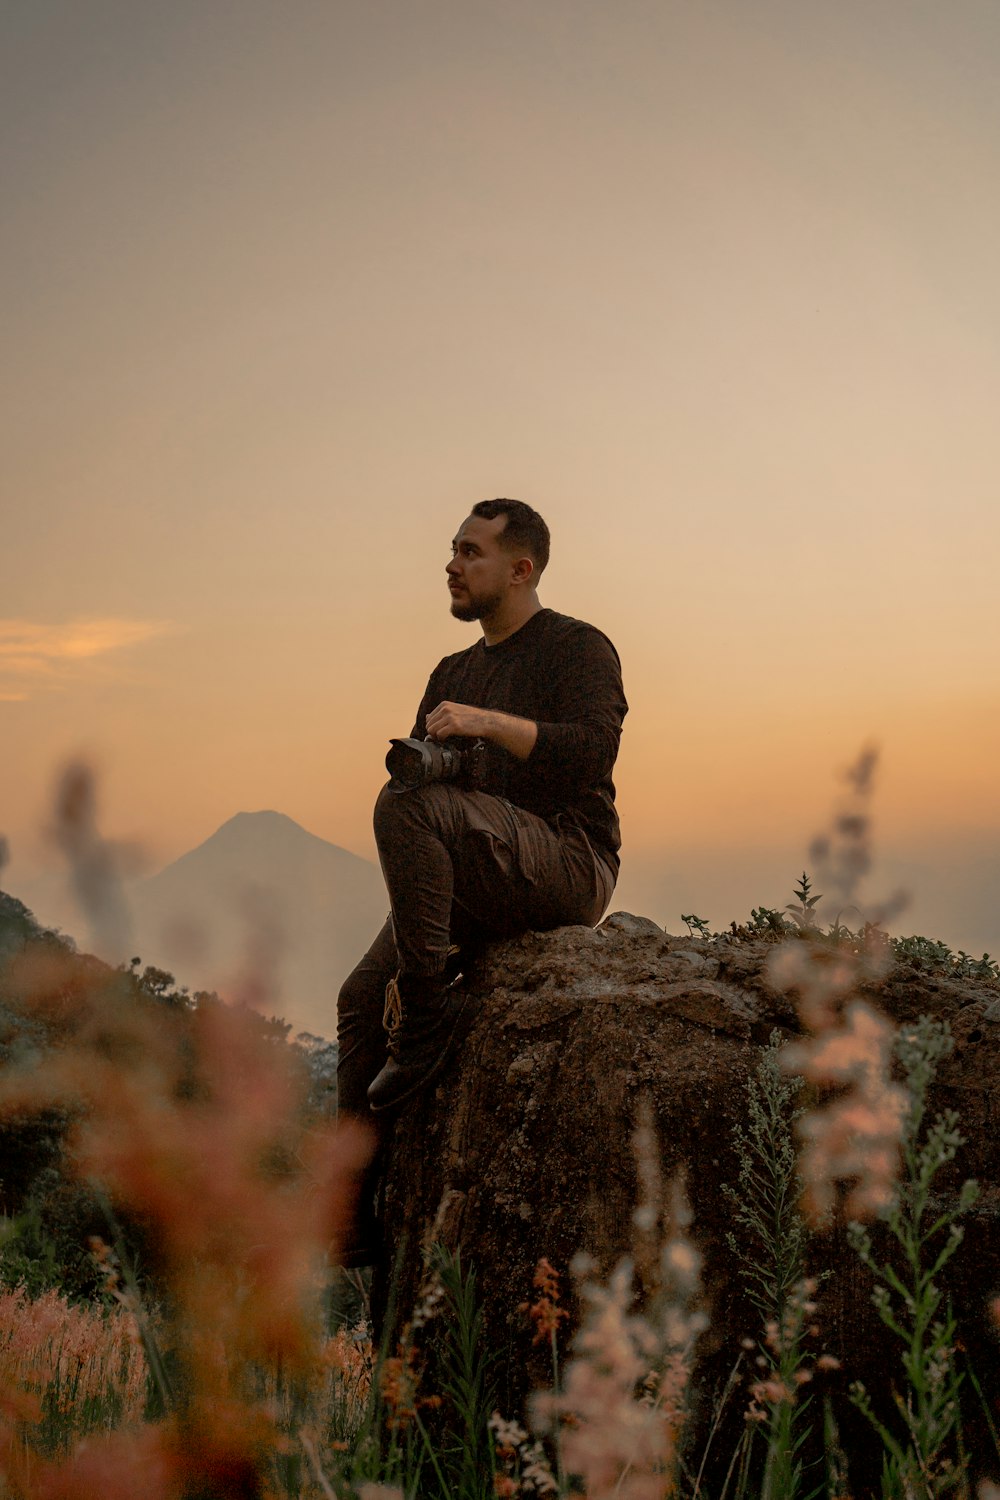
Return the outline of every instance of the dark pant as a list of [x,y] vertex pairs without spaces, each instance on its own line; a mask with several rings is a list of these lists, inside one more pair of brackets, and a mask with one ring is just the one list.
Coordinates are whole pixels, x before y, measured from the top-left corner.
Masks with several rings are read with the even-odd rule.
[[432,976],[444,970],[449,946],[571,924],[594,925],[602,916],[614,888],[615,873],[594,854],[583,832],[573,828],[558,832],[540,818],[493,796],[438,783],[400,793],[384,788],[377,801],[374,818],[376,840],[392,915],[341,989],[338,1010],[338,1092],[342,1111],[368,1116],[366,1089],[386,1060],[382,1020],[385,986],[395,973]]

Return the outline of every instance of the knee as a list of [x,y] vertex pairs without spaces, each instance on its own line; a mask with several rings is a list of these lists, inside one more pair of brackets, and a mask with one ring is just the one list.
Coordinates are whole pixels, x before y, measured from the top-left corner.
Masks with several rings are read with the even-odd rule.
[[385,839],[392,839],[402,829],[428,828],[439,829],[449,813],[455,793],[454,787],[438,783],[432,783],[426,786],[413,788],[402,792],[392,790],[389,784],[382,788],[375,805],[373,822],[376,841],[380,846]]
[[373,816],[373,825],[376,839],[380,838],[386,830],[396,826],[401,812],[400,804],[409,793],[397,793],[391,790],[390,784],[386,784],[380,791],[375,804]]

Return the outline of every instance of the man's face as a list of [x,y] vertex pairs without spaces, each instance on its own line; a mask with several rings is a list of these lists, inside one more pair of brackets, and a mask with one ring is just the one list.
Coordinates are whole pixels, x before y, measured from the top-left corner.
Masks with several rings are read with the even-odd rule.
[[507,518],[502,514],[491,520],[471,515],[461,526],[452,545],[454,554],[446,569],[451,600],[451,614],[461,621],[474,621],[489,617],[503,602],[508,592],[515,560],[514,555],[503,548],[501,541]]

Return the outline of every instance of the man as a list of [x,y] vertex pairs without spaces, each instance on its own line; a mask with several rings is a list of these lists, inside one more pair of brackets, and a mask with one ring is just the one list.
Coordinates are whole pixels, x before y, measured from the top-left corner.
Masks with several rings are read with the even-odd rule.
[[478,502],[456,535],[446,571],[454,618],[482,624],[482,639],[434,669],[418,711],[413,737],[468,746],[485,740],[483,773],[476,788],[448,780],[403,791],[391,783],[379,795],[373,822],[392,916],[341,990],[338,1017],[340,1107],[345,1113],[385,1115],[426,1085],[443,1066],[463,995],[449,985],[449,955],[485,939],[570,924],[595,925],[606,908],[617,878],[620,839],[611,777],[626,707],[617,652],[598,629],[541,607],[536,587],[549,555],[549,528],[532,508],[513,499]]

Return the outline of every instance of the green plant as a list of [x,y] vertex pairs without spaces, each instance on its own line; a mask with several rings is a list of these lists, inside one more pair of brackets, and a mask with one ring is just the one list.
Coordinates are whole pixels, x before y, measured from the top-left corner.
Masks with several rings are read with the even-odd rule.
[[444,1400],[440,1456],[449,1487],[444,1500],[479,1500],[485,1475],[492,1479],[495,1470],[494,1447],[487,1424],[496,1406],[496,1386],[494,1372],[498,1354],[484,1349],[482,1311],[478,1304],[475,1269],[463,1267],[459,1252],[452,1255],[439,1245],[433,1254],[444,1295],[443,1313],[438,1325],[439,1335],[434,1346],[436,1384]]
[[707,938],[711,937],[708,921],[694,914],[685,915],[681,914],[681,919],[687,927],[689,933],[692,937],[696,936]]
[[974,959],[962,949],[957,955],[944,943],[918,935],[891,939],[893,953],[897,959],[908,962],[918,969],[949,974],[959,977],[968,977],[992,980],[1000,979],[1000,965],[986,951],[980,959]]
[[800,1077],[785,1077],[781,1068],[782,1033],[774,1030],[746,1087],[747,1122],[734,1130],[734,1145],[739,1165],[738,1188],[727,1185],[723,1189],[733,1208],[733,1221],[740,1233],[729,1232],[727,1241],[740,1266],[750,1300],[765,1321],[782,1318],[792,1290],[803,1279],[807,1231],[797,1204],[802,1190],[797,1171],[793,1126],[804,1111],[794,1104],[803,1082]]
[[340,1466],[339,1479],[362,1491],[366,1484],[396,1485],[404,1495],[429,1500],[484,1500],[493,1494],[495,1451],[489,1423],[495,1404],[494,1370],[498,1356],[483,1348],[483,1325],[474,1270],[463,1266],[460,1258],[436,1244],[427,1259],[425,1291],[392,1357],[383,1348],[373,1374],[368,1410],[354,1433],[350,1452]]
[[876,1414],[867,1390],[858,1382],[852,1388],[852,1399],[870,1421],[884,1444],[882,1492],[885,1499],[939,1496],[963,1484],[966,1460],[961,1450],[959,1400],[962,1375],[955,1362],[955,1321],[936,1280],[963,1240],[963,1230],[958,1221],[977,1199],[978,1185],[966,1180],[954,1205],[942,1210],[932,1209],[933,1180],[964,1143],[955,1111],[944,1111],[927,1124],[927,1092],[939,1062],[951,1052],[953,1043],[947,1025],[928,1017],[901,1032],[895,1049],[905,1077],[907,1105],[902,1134],[903,1171],[898,1186],[882,1216],[897,1251],[892,1260],[878,1258],[871,1233],[861,1224],[849,1225],[851,1244],[877,1280],[872,1299],[883,1323],[901,1341],[904,1390],[893,1393],[900,1423],[894,1431]]
[[814,908],[823,896],[811,894],[812,887],[807,873],[804,870],[793,893],[795,902],[786,904],[784,909],[791,914],[792,920],[800,930],[815,930],[817,922]]
[[55,1246],[43,1223],[37,1199],[29,1199],[22,1212],[15,1216],[3,1215],[0,1219],[0,1282],[8,1287],[22,1286],[30,1297],[36,1297],[46,1290],[58,1287],[60,1282],[60,1266]]
[[754,935],[785,935],[788,931],[791,924],[786,920],[778,910],[764,906],[752,909],[749,930]]
[[816,1285],[806,1277],[807,1230],[799,1209],[801,1191],[793,1133],[794,1123],[805,1112],[794,1103],[804,1080],[784,1076],[781,1063],[782,1035],[774,1030],[747,1085],[747,1124],[734,1130],[734,1144],[739,1165],[738,1186],[723,1188],[733,1207],[734,1232],[727,1234],[729,1247],[739,1265],[748,1298],[761,1316],[764,1332],[757,1363],[762,1373],[753,1385],[745,1452],[738,1479],[738,1493],[743,1493],[749,1480],[754,1431],[767,1429],[767,1445],[760,1490],[761,1500],[790,1500],[802,1494],[805,1475],[802,1451],[811,1429],[810,1398],[799,1399],[806,1371],[805,1328],[815,1307],[811,1299]]
[[56,1289],[71,1301],[103,1299],[102,1281],[89,1249],[89,1237],[105,1229],[104,1217],[94,1194],[87,1185],[68,1180],[57,1165],[39,1171],[17,1213],[0,1216],[0,1284],[11,1287],[22,1285],[33,1298],[48,1289]]

